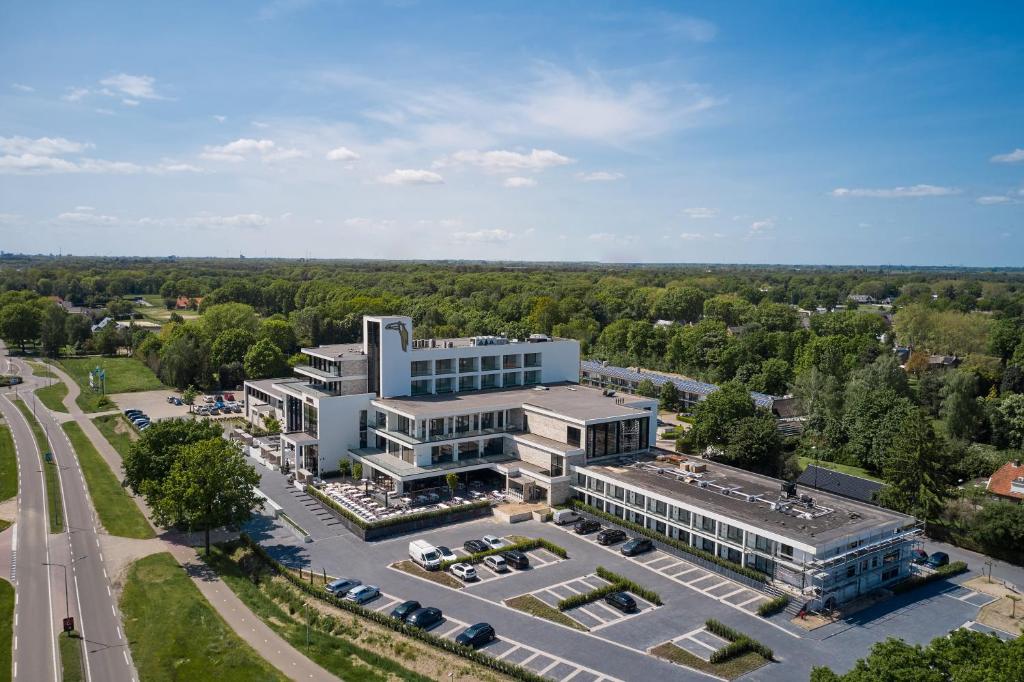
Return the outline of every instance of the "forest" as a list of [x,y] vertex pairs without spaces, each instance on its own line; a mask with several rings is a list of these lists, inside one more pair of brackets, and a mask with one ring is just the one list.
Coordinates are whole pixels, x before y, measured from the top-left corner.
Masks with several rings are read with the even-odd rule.
[[[299,347],[359,340],[363,314],[410,314],[417,338],[496,334],[522,338],[535,331],[579,340],[584,357],[681,374],[723,387],[686,417],[694,427],[679,435],[679,449],[709,453],[731,464],[790,478],[808,461],[826,461],[886,482],[879,502],[927,520],[931,534],[1017,562],[1024,560],[1024,506],[991,500],[978,484],[1004,463],[1020,458],[1024,439],[1024,271],[939,268],[685,265],[609,265],[578,263],[415,262],[222,259],[137,259],[24,256],[0,256],[0,334],[11,348],[46,355],[129,354],[148,365],[165,383],[180,388],[233,388],[245,379],[280,376],[301,359]],[[780,436],[771,415],[754,407],[748,391],[797,397],[804,417],[799,436]],[[671,391],[660,396],[665,409],[676,408]],[[121,323],[92,327],[107,317]]]

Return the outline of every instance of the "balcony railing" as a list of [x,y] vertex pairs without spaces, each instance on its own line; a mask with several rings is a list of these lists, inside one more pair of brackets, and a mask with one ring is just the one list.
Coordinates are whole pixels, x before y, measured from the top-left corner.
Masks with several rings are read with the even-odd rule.
[[415,445],[453,440],[465,438],[482,437],[486,436],[521,433],[522,429],[518,427],[498,427],[443,434],[434,434],[426,438],[421,438],[398,431],[388,430],[382,427],[374,427],[370,427],[382,435],[390,436],[404,443]]

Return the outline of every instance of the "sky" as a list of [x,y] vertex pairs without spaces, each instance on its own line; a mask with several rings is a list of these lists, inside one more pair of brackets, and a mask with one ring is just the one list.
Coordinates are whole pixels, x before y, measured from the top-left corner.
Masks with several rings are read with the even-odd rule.
[[616,3],[599,1],[458,3],[401,1],[2,3],[0,13],[0,249],[9,252],[108,255],[679,262],[1024,266],[1024,6],[1020,3],[873,2]]

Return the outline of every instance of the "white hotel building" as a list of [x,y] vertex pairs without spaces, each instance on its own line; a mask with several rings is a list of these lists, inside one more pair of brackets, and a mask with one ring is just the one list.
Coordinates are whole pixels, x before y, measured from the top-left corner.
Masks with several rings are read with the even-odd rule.
[[337,471],[343,459],[363,464],[365,475],[399,493],[444,486],[446,474],[457,473],[462,480],[483,476],[519,498],[557,504],[573,496],[606,512],[730,560],[765,572],[815,606],[841,603],[906,578],[918,528],[915,519],[854,500],[794,486],[724,465],[677,457],[669,461],[653,461],[658,401],[581,386],[579,342],[537,335],[520,341],[491,336],[414,341],[411,318],[402,316],[366,316],[362,343],[303,348],[309,364],[296,367],[294,378],[245,382],[246,416],[255,423],[267,412],[277,417],[284,427],[276,463],[287,461],[300,481]]

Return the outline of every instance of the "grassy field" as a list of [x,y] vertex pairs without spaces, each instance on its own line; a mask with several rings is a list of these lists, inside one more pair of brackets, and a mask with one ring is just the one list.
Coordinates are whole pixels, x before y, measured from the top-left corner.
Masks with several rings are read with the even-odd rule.
[[13,439],[8,426],[4,425],[0,427],[0,502],[17,496],[18,487],[17,462]]
[[50,385],[36,390],[35,392],[40,401],[50,410],[65,413],[69,412],[62,402],[68,393],[67,385],[61,381],[57,381]]
[[85,412],[95,412],[115,407],[106,397],[95,392],[89,386],[89,373],[99,365],[106,373],[106,394],[155,390],[166,388],[147,366],[134,358],[126,357],[87,357],[83,358],[65,358],[60,361],[61,366],[80,386],[81,392],[76,402]]
[[14,587],[6,580],[0,578],[0,682],[9,682],[12,678],[12,653],[13,631],[14,599]]
[[27,420],[34,434],[40,453],[41,462],[44,472],[51,534],[63,532],[64,526],[63,508],[56,460],[45,462],[44,454],[51,450],[43,428],[36,419],[28,405],[19,398],[15,402]]
[[806,457],[797,457],[801,467],[805,468],[809,465],[814,464],[822,468],[830,469],[838,472],[860,477],[879,482],[885,482],[873,475],[863,468],[821,460],[816,460]]
[[734,679],[766,664],[766,660],[756,653],[750,652],[724,662],[713,664],[669,642],[667,642],[652,649],[650,654],[677,664],[691,668],[729,680]]
[[58,376],[46,365],[48,364],[38,361],[27,360],[27,362],[32,369],[33,375],[37,377],[50,378],[55,378]]
[[242,682],[286,679],[235,634],[214,610],[169,553],[160,553],[138,560],[129,569],[120,603],[124,618],[125,635],[130,643],[140,679],[155,682],[186,680],[215,680],[219,682]]
[[93,418],[93,422],[102,434],[118,452],[122,458],[126,457],[129,449],[133,440],[132,435],[134,432],[122,415],[105,415]]
[[130,495],[122,486],[106,462],[78,424],[74,422],[67,422],[61,426],[67,434],[75,450],[97,513],[105,529],[112,535],[140,539],[156,537],[154,531]]
[[81,682],[84,678],[82,655],[82,639],[78,632],[67,633],[61,632],[58,637],[62,669],[62,682]]

